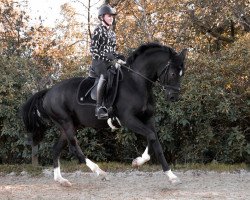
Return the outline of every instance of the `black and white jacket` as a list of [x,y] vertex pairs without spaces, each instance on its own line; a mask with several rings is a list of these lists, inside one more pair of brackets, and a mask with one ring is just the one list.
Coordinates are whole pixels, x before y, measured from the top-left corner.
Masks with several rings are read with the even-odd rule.
[[105,26],[101,24],[102,25],[97,26],[95,30],[94,31],[91,42],[90,52],[92,53],[92,59],[97,59],[107,61],[111,61],[106,57],[107,53],[114,53],[115,55],[116,49],[116,36],[115,32],[111,29],[109,29]]

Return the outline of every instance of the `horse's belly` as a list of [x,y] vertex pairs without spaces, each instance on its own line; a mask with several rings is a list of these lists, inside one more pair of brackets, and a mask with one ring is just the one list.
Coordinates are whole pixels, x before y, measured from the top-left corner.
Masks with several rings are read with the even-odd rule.
[[77,110],[76,113],[79,125],[81,125],[85,127],[98,128],[96,129],[107,128],[109,127],[107,121],[108,120],[98,120],[96,116],[95,115],[95,106],[81,106],[82,108]]

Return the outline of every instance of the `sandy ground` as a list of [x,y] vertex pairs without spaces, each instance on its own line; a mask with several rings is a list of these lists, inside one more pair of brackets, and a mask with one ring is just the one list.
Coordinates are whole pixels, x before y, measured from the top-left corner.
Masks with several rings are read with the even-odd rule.
[[53,173],[49,170],[45,170],[42,176],[38,177],[32,177],[28,174],[24,172],[17,176],[13,173],[6,175],[0,175],[0,200],[14,199],[18,200],[37,199],[42,200],[46,199],[57,200],[69,199],[76,200],[147,200],[159,199],[184,200],[218,199],[220,200],[229,199],[240,199],[245,200],[250,199],[250,172],[242,170],[237,172],[232,173],[224,172],[226,173],[196,171],[192,170],[188,171],[176,171],[175,174],[182,180],[182,184],[175,186],[170,184],[166,176],[161,172],[151,172],[129,171],[114,173],[109,173],[109,181],[104,181],[92,173],[87,173],[79,171],[72,173],[66,173],[62,175],[72,183],[72,187],[64,187],[53,181]]

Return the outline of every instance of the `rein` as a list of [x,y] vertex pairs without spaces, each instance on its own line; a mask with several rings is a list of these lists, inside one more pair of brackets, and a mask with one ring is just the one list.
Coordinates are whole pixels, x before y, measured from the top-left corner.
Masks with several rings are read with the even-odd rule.
[[132,72],[140,76],[153,84],[157,84],[155,82],[143,75],[138,72],[135,71],[126,65],[120,65],[123,67],[127,69],[127,70]]
[[[163,87],[158,79],[157,80],[156,82],[155,82],[138,72],[137,72],[129,67],[125,64],[120,65],[128,70],[140,76],[154,85],[158,85],[162,87],[164,91],[168,88],[175,90],[179,92],[181,88],[173,86],[169,85],[163,85]],[[163,70],[161,72],[159,76],[159,79],[164,73],[164,81],[165,83],[166,76],[168,73],[170,65],[169,61],[165,66]]]

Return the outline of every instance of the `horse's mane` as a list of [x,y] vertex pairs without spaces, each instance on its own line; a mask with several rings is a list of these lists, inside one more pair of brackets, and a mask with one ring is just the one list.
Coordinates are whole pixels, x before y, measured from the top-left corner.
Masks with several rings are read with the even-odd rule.
[[150,49],[158,49],[160,50],[169,52],[171,55],[175,55],[176,53],[173,49],[167,46],[159,44],[160,43],[146,43],[148,44],[144,44],[140,46],[135,50],[132,53],[128,58],[127,60],[127,64],[130,65],[134,62],[137,57],[145,52]]

